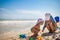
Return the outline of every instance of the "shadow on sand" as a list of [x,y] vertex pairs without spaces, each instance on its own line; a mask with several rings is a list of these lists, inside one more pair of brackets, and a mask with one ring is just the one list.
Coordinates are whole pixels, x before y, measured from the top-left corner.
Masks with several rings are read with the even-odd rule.
[[49,36],[53,35],[60,34],[60,30],[59,32],[49,33],[43,33],[41,36],[45,37],[43,36]]

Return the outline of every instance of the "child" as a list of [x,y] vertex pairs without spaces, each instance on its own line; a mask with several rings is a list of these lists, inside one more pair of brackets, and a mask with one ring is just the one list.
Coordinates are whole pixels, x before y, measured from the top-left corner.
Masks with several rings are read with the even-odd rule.
[[44,30],[46,26],[49,31],[49,33],[54,33],[57,29],[57,25],[54,20],[51,14],[50,13],[46,13],[45,16],[45,24],[42,31],[44,31]]
[[38,19],[37,24],[34,26],[33,27],[31,30],[31,31],[33,34],[31,37],[37,38],[38,34],[38,33],[40,30],[40,25],[44,24],[43,23],[43,20],[42,19]]

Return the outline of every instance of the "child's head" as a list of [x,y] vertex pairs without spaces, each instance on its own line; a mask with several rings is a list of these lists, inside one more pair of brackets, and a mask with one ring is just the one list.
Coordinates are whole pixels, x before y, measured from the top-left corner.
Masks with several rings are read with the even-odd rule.
[[46,13],[45,15],[45,19],[48,20],[50,19],[51,14],[50,13]]
[[42,20],[44,19],[39,18],[37,22],[37,24],[40,23],[38,24],[42,25],[44,21]]

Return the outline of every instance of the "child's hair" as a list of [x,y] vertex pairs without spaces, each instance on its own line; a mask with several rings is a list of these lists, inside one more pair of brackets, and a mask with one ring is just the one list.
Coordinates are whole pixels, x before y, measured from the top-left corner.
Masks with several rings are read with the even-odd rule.
[[37,20],[37,24],[42,21],[44,20],[40,18]]
[[55,22],[51,14],[50,13],[46,13],[45,16],[47,15],[51,17],[49,18],[53,21],[52,22],[56,23]]
[[50,16],[51,14],[50,13],[46,13],[45,16],[47,15]]

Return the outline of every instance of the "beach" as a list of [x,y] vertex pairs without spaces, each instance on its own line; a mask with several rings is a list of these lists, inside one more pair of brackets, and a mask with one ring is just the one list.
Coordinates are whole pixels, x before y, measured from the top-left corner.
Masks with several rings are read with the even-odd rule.
[[[26,21],[0,21],[0,40],[28,40],[28,38],[34,33],[31,32],[31,28],[35,25],[37,21],[35,20],[31,21],[33,20],[27,20],[29,21],[24,20]],[[40,36],[44,33],[46,33],[47,35],[48,31],[46,27],[43,33],[42,30],[38,33]],[[26,34],[27,38],[25,39],[20,39],[19,36],[21,34]],[[46,37],[46,38],[49,37],[50,40],[52,39],[53,39],[52,37],[52,35],[50,36],[43,36],[43,40],[45,40],[45,38]],[[57,28],[56,35],[60,35],[60,30],[58,29]],[[60,26],[60,22],[56,24],[58,25],[59,26]],[[57,38],[54,39],[54,40],[56,39]],[[50,38],[51,38],[51,39],[50,39]]]

